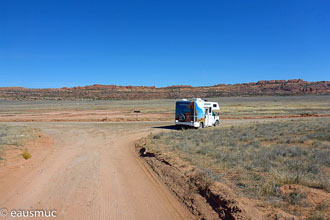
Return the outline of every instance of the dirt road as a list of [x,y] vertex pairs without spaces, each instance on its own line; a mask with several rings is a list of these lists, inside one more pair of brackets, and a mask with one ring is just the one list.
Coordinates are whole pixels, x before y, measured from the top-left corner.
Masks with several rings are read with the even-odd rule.
[[141,163],[140,159],[135,156],[133,150],[133,141],[152,132],[160,129],[151,128],[160,124],[144,123],[121,124],[117,123],[72,123],[38,123],[30,124],[34,127],[40,128],[42,132],[50,136],[53,141],[52,146],[42,154],[34,154],[31,160],[22,165],[9,167],[10,172],[1,172],[1,186],[0,208],[5,207],[9,210],[16,209],[56,209],[58,219],[195,219],[188,210],[179,203],[176,199]]

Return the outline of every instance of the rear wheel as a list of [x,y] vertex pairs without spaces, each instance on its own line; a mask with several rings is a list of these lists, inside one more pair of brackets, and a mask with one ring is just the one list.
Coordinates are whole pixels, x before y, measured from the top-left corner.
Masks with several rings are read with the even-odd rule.
[[204,128],[204,123],[202,122],[200,122],[199,128]]
[[180,122],[184,122],[186,120],[186,116],[184,114],[180,114],[178,117],[178,119]]
[[214,125],[215,127],[219,126],[219,121],[217,119]]

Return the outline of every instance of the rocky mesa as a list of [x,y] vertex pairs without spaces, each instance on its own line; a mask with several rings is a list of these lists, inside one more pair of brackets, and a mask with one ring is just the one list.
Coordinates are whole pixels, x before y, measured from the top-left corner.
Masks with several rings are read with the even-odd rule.
[[217,84],[213,86],[206,86],[194,87],[187,85],[177,85],[165,87],[143,86],[127,86],[105,85],[96,84],[87,86],[67,88],[32,89],[20,87],[0,87],[0,99],[5,100],[115,100],[126,99],[130,100],[139,99],[172,99],[197,97],[206,98],[226,96],[265,96],[276,95],[280,96],[301,95],[325,95],[330,94],[330,81],[324,81],[310,82],[299,79],[294,79],[290,80],[273,80],[234,84]]

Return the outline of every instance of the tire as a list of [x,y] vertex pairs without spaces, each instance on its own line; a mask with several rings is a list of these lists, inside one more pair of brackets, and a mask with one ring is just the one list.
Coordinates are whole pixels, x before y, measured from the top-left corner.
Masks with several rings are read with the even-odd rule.
[[187,117],[183,114],[180,114],[178,117],[179,122],[184,122],[186,118]]
[[200,122],[199,128],[204,128],[204,123],[202,122]]
[[215,127],[219,126],[219,121],[217,120],[214,125]]

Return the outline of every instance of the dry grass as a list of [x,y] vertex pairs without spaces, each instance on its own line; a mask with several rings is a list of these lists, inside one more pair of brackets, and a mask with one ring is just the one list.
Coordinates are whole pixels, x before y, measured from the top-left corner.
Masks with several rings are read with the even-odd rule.
[[36,138],[38,134],[37,135],[37,130],[26,126],[17,126],[2,124],[0,124],[0,160],[4,160],[5,159],[5,155],[4,154],[6,150],[9,150],[14,148],[17,149],[23,149],[24,144]]
[[295,205],[304,205],[305,194],[297,190],[285,195],[279,189],[286,184],[296,184],[308,187],[321,189],[330,193],[330,118],[303,120],[298,120],[283,122],[261,123],[250,125],[198,130],[175,131],[154,135],[150,135],[148,140],[151,150],[160,153],[175,154],[204,170],[209,178],[215,181],[230,180],[233,188],[247,196],[269,201],[280,201]]
[[221,116],[226,118],[245,117],[277,116],[288,115],[293,115],[310,116],[315,115],[330,114],[329,96],[288,96],[280,97],[282,96],[274,97],[231,97],[215,98],[210,100],[220,102],[221,110]]
[[[330,95],[326,96],[287,96],[283,97],[279,96],[259,97],[231,97],[211,98],[210,101],[216,101],[220,103],[221,111],[221,117],[225,118],[242,117],[260,117],[264,116],[301,115],[330,114],[330,106],[329,101]],[[138,110],[142,113],[169,113],[168,120],[173,120],[175,108],[175,99],[165,99],[163,100],[109,100],[61,101],[8,101],[0,100],[0,115],[31,114],[37,114],[47,112],[62,111],[68,111],[75,110],[79,111],[90,110],[119,110],[124,113],[131,113],[135,110]]]

